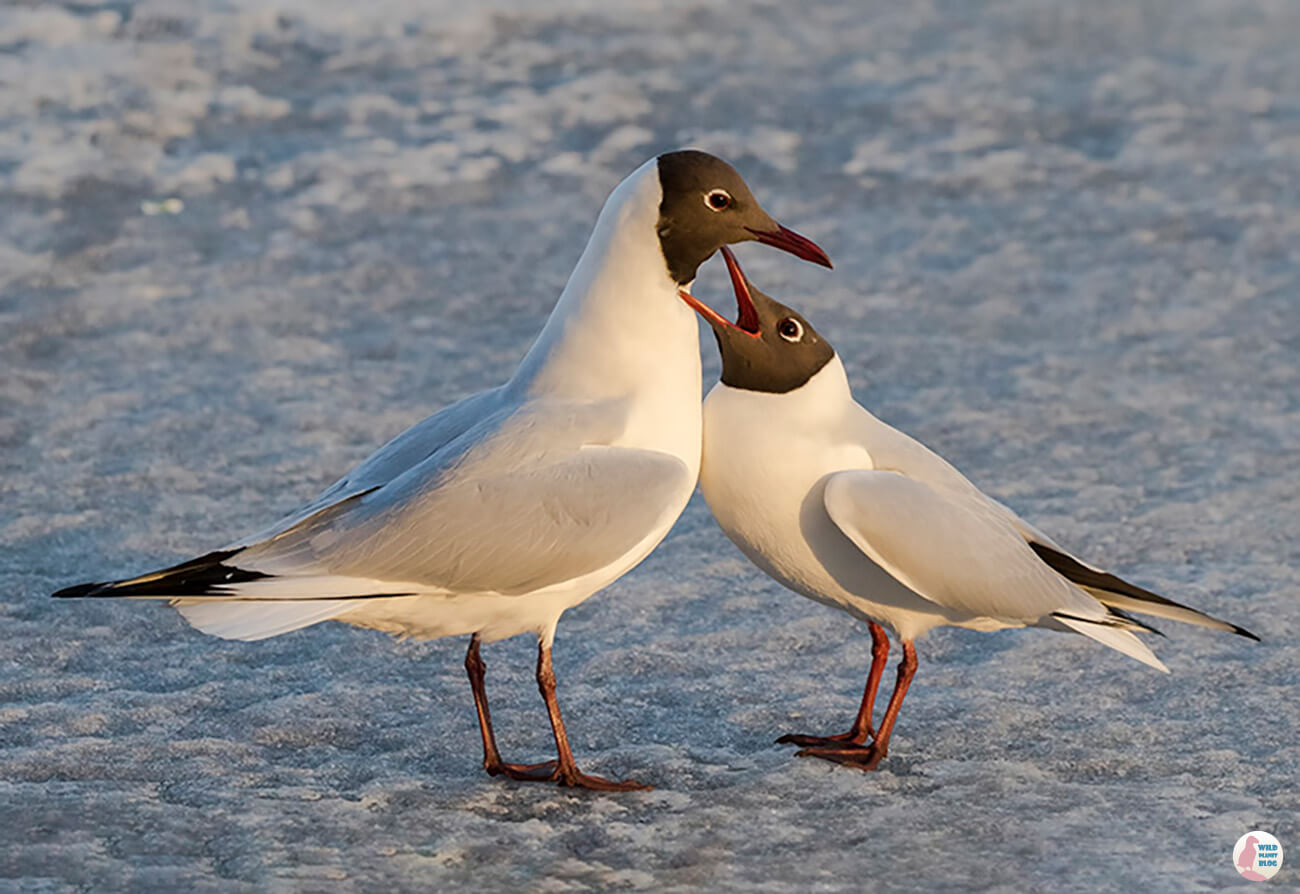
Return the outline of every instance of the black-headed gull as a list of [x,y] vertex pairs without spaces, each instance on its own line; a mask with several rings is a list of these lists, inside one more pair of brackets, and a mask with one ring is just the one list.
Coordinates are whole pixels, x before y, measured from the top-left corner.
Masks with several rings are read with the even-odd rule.
[[[1157,595],[1085,563],[981,491],[936,453],[873,416],[853,399],[843,366],[832,347],[797,313],[750,286],[728,248],[723,248],[740,312],[734,324],[684,291],[681,297],[706,319],[716,335],[722,359],[721,379],[705,400],[701,488],[712,512],[727,535],[757,566],[788,588],[867,622],[873,638],[873,659],[859,712],[849,732],[832,736],[784,736],[780,741],[805,746],[800,752],[871,771],[886,754],[897,716],[917,665],[913,640],[936,626],[948,625],[988,631],[1021,626],[1078,632],[1164,672],[1168,670],[1133,632],[1155,631],[1128,611],[1229,631],[1255,639],[1248,631]],[[879,726],[872,730],[872,708],[890,647],[885,627],[892,629],[904,645],[896,686]]]
[[[584,252],[539,337],[509,382],[462,400],[400,434],[298,512],[257,534],[183,564],[125,580],[72,587],[54,595],[169,599],[195,628],[220,637],[255,641],[330,619],[418,638],[472,634],[466,661],[481,727],[487,773],[606,790],[642,787],[583,774],[574,762],[556,700],[551,648],[559,616],[628,571],[657,545],[684,508],[696,484],[701,446],[701,370],[695,317],[676,297],[695,278],[697,267],[724,244],[756,240],[829,267],[829,259],[814,243],[784,228],[763,211],[736,170],[715,156],[689,149],[652,158],[623,181],[607,200]],[[498,754],[488,710],[480,643],[528,632],[539,636],[537,678],[553,728],[558,760],[534,765],[505,763]]]

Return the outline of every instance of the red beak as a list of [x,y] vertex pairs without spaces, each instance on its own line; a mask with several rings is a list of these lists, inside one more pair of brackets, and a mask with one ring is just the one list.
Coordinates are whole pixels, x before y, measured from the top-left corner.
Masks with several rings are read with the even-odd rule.
[[747,280],[734,254],[726,245],[721,250],[732,284],[737,306],[737,316],[736,327],[755,337],[761,333],[757,310],[753,301]]
[[761,334],[758,316],[747,281],[734,255],[728,247],[724,246],[721,250],[730,276],[738,309],[737,322],[733,324],[719,314],[712,308],[700,301],[684,289],[679,289],[679,297],[715,327],[731,328],[751,337],[758,338]]
[[813,241],[785,227],[778,224],[776,231],[761,231],[746,227],[758,242],[784,250],[800,258],[828,268],[833,266],[827,254]]

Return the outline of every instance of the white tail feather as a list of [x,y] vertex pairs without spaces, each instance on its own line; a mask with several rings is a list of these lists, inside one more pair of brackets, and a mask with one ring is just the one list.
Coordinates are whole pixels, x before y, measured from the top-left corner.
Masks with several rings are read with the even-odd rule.
[[209,599],[202,601],[177,601],[174,605],[187,622],[202,632],[225,639],[251,641],[266,639],[337,617],[356,608],[360,601],[345,600],[284,602],[218,601]]
[[265,577],[228,586],[222,594],[174,600],[172,604],[192,626],[205,633],[223,638],[250,641],[265,639],[338,617],[356,608],[368,598],[409,595],[421,591],[420,586],[377,580],[329,575],[305,576]]
[[1147,665],[1165,673],[1170,673],[1168,669],[1143,642],[1130,632],[1109,625],[1054,614],[1054,619],[1074,630]]

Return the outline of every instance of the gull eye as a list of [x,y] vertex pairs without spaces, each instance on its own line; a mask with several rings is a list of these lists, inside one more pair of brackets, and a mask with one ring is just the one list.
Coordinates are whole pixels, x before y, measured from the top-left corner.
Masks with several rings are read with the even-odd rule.
[[793,318],[786,318],[779,323],[777,327],[777,331],[781,338],[789,342],[794,343],[801,340],[804,332],[803,327],[799,321]]
[[733,201],[731,195],[726,191],[722,189],[714,189],[707,193],[704,198],[706,204],[712,211],[722,211],[732,206]]

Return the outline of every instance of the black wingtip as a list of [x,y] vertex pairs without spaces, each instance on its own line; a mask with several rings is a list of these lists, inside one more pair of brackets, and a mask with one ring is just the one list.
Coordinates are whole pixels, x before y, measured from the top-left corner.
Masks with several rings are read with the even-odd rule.
[[[1072,557],[1039,542],[1029,540],[1028,544],[1043,561],[1064,577],[1077,585],[1104,590],[1140,601],[1186,610],[1218,624],[1224,624],[1231,632],[1257,642],[1261,641],[1260,637],[1241,627],[1211,616],[1132,584],[1107,572],[1101,572],[1084,565]],[[1112,612],[1121,613],[1115,606],[1108,606]],[[1123,613],[1125,617],[1135,621],[1131,614]],[[1160,631],[1150,628],[1154,633]]]
[[112,582],[89,582],[62,589],[52,594],[52,598],[78,598],[99,595],[112,587]]
[[1235,625],[1231,625],[1232,631],[1233,633],[1257,642],[1262,642],[1260,637],[1242,627]]
[[61,590],[53,594],[55,598],[103,597],[149,598],[170,598],[193,597],[222,594],[225,587],[267,577],[266,573],[239,568],[223,563],[240,551],[235,549],[212,552],[180,564],[135,578],[117,581],[85,583]]

